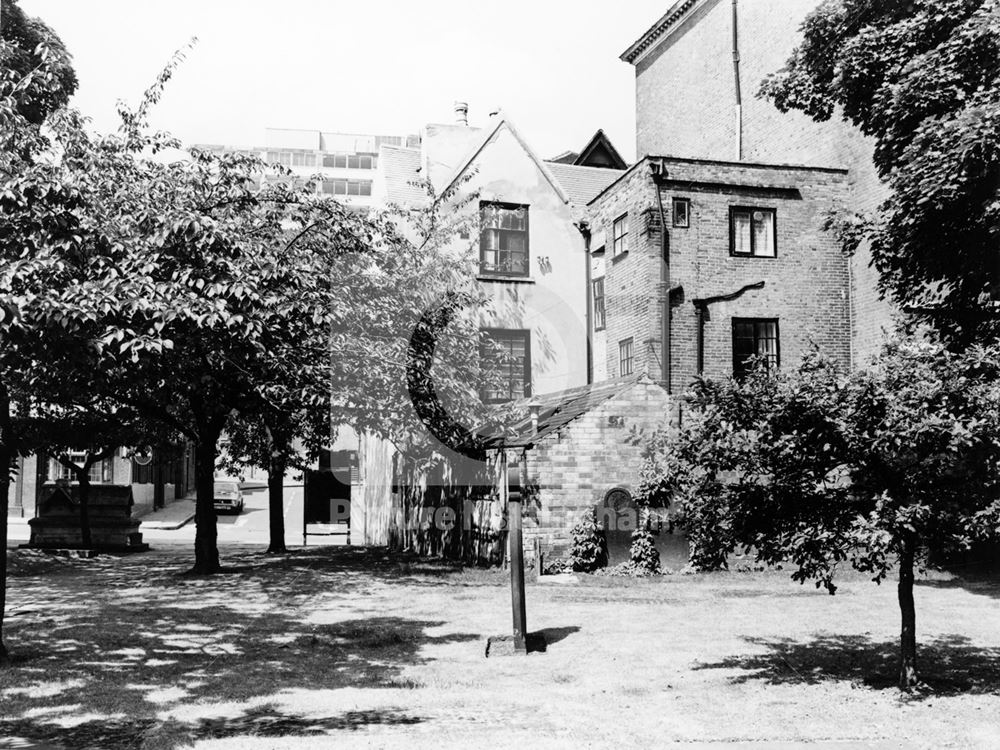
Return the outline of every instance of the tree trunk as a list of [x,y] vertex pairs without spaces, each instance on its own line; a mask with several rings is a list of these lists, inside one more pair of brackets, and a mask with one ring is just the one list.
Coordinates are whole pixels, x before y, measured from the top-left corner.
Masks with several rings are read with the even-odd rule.
[[11,419],[9,393],[4,383],[0,383],[0,473],[0,524],[0,667],[9,664],[9,655],[3,640],[3,630],[6,599],[8,549],[8,509],[11,465],[15,456]]
[[0,448],[0,469],[4,472],[0,476],[0,667],[6,666],[9,662],[9,656],[3,640],[3,628],[6,603],[8,523],[8,494],[10,486],[9,474],[12,457],[10,449]]
[[899,562],[898,598],[902,622],[900,646],[900,664],[899,685],[900,689],[908,691],[918,683],[916,664],[915,609],[913,590],[914,584],[914,566],[915,544],[912,538],[904,540]]
[[217,520],[214,505],[214,479],[219,431],[202,430],[199,435],[199,440],[195,447],[196,530],[195,541],[195,564],[191,572],[199,574],[214,574],[221,569],[217,544]]
[[268,479],[269,529],[270,540],[267,554],[279,554],[286,553],[284,519],[283,496],[283,483],[286,467],[285,455],[276,449],[272,449],[269,468]]
[[80,513],[81,544],[84,549],[91,549],[92,545],[90,520],[89,517],[89,507],[90,485],[89,473],[91,465],[90,461],[85,461],[82,471],[73,467],[77,476]]

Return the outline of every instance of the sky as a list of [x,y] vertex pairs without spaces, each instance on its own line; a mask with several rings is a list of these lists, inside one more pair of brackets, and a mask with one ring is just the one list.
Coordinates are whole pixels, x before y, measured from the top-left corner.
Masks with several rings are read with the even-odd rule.
[[174,133],[186,143],[217,143],[240,146],[263,145],[265,127],[387,134],[414,133],[429,122],[452,122],[454,101],[467,101],[470,125],[484,125],[490,113],[501,107],[543,159],[583,147],[596,130],[602,127],[627,161],[635,158],[634,69],[618,56],[666,11],[673,0],[629,0],[611,6],[591,0],[508,0],[490,4],[466,0],[353,0],[284,0],[266,3],[255,0],[19,0],[26,13],[42,18],[62,39],[72,55],[80,84],[73,101],[101,133],[116,128],[115,104],[119,98],[134,104],[172,55],[193,37],[198,38],[152,115],[152,126]]

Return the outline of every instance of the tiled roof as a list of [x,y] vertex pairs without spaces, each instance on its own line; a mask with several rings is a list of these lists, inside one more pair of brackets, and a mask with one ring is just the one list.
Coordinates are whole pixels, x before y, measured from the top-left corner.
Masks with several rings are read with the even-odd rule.
[[414,149],[383,145],[379,152],[380,167],[385,183],[386,201],[402,205],[413,205],[426,199],[426,192],[419,186],[410,183],[423,180],[420,172],[421,162],[421,153],[419,149]]
[[571,165],[553,162],[547,162],[548,167],[555,178],[559,182],[574,204],[584,206],[621,176],[625,171],[612,169]]
[[[637,375],[628,378],[611,380],[520,400],[509,406],[516,418],[502,429],[496,429],[484,441],[487,448],[520,447],[532,445],[554,433],[606,401],[628,390],[640,382],[653,383],[648,377]],[[538,432],[533,431],[528,404],[533,400],[538,406]]]

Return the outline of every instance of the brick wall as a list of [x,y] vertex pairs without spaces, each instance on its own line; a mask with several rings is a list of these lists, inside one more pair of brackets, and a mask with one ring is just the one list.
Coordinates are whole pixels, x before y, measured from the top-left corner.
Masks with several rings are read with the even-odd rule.
[[[726,0],[708,0],[687,16],[657,47],[636,63],[637,155],[662,154],[721,159],[737,159],[734,74],[732,56],[732,4]],[[798,112],[781,113],[768,101],[756,95],[766,75],[780,70],[801,38],[800,25],[808,13],[818,4],[817,0],[745,0],[739,3],[739,42],[742,101],[742,159],[752,162],[785,163],[850,168],[848,209],[864,212],[874,209],[886,194],[871,162],[872,142],[836,116],[821,124]],[[877,277],[865,247],[851,260],[852,345],[855,363],[860,363],[878,350],[884,329],[892,326],[892,307],[880,299],[876,289]]]
[[[644,373],[655,379],[660,379],[660,364],[657,351],[650,342],[659,335],[658,320],[660,305],[649,293],[649,280],[657,278],[660,271],[658,248],[650,244],[647,212],[655,196],[645,168],[634,167],[590,209],[589,222],[592,232],[603,232],[607,240],[604,260],[606,328],[603,334],[603,345],[594,349],[605,357],[594,369],[595,382],[602,374],[608,379],[620,378],[619,343],[628,338],[633,338],[634,375]],[[628,237],[628,252],[615,256],[613,246],[613,222],[623,215],[627,215]]]
[[[698,318],[692,299],[728,294],[748,284],[764,281],[764,289],[749,291],[734,301],[714,303],[705,322],[705,375],[724,376],[732,374],[732,317],[778,318],[782,364],[794,365],[814,342],[845,369],[850,363],[851,348],[849,291],[850,267],[833,234],[822,229],[826,215],[846,198],[847,176],[843,170],[812,169],[684,159],[665,159],[669,181],[660,194],[666,215],[670,254],[670,283],[672,287],[671,358],[671,391],[681,392],[697,374]],[[614,342],[631,336],[642,345],[643,368],[653,377],[660,378],[660,314],[665,293],[661,261],[659,215],[648,160],[643,160],[591,207],[591,226],[607,225],[626,208],[631,218],[629,256],[607,262],[606,279],[609,372],[616,373],[618,349]],[[775,208],[777,258],[733,257],[730,253],[729,207],[736,205]],[[674,196],[690,200],[690,227],[674,228],[670,212]]]
[[620,487],[635,495],[642,463],[642,447],[630,438],[638,431],[647,433],[667,423],[668,397],[661,386],[647,380],[623,386],[622,391],[568,424],[557,433],[547,437],[526,454],[528,483],[533,486],[532,496],[525,506],[524,543],[526,550],[531,550],[536,537],[544,553],[563,552],[568,546],[572,527],[580,518],[584,511],[602,501],[609,490]]

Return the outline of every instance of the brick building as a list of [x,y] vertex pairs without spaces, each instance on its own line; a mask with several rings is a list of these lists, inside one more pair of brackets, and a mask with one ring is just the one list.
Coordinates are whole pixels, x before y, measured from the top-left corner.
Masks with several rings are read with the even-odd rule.
[[[886,195],[871,161],[872,141],[836,116],[827,122],[817,122],[799,112],[783,113],[757,95],[764,77],[781,69],[800,40],[802,20],[819,4],[819,0],[678,0],[622,54],[621,59],[635,67],[636,85],[637,156],[668,154],[698,158],[782,164],[803,164],[848,169],[846,210],[860,213],[874,209]],[[869,249],[862,245],[848,266],[852,345],[856,365],[877,351],[887,329],[893,327],[891,306],[880,299],[876,290],[877,274],[871,266]]]
[[[591,313],[595,380],[645,373],[669,386],[670,393],[681,393],[698,373],[721,378],[740,372],[750,354],[766,356],[775,364],[794,364],[814,344],[846,369],[850,364],[848,262],[832,234],[822,229],[827,214],[841,205],[848,190],[847,170],[670,157],[644,157],[588,205],[591,261]],[[669,287],[669,316],[664,305]]]

